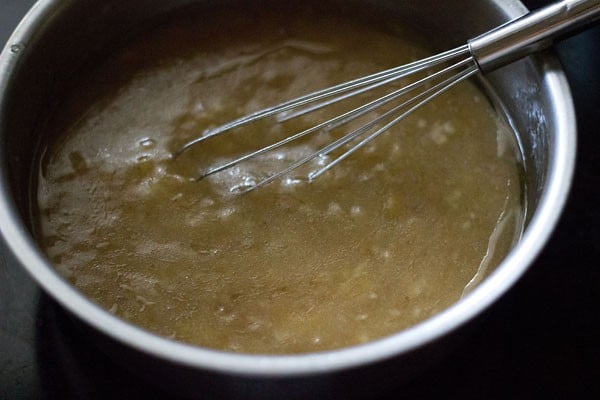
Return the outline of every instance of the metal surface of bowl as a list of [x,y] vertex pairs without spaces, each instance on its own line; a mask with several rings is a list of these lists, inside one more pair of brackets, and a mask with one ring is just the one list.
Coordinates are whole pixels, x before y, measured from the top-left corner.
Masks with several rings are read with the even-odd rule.
[[[35,174],[34,155],[47,113],[69,88],[74,78],[129,31],[144,26],[145,21],[194,0],[145,1],[41,0],[33,7],[9,40],[0,57],[0,229],[6,242],[20,262],[48,293],[81,321],[88,331],[115,357],[145,376],[160,377],[164,385],[190,395],[298,397],[350,394],[365,395],[389,381],[408,379],[456,340],[456,333],[503,295],[524,272],[542,248],[552,232],[566,199],[574,167],[575,149],[575,117],[570,92],[561,68],[550,54],[527,58],[493,73],[488,77],[505,106],[512,123],[519,133],[525,159],[528,217],[524,236],[499,267],[470,294],[445,311],[405,331],[367,344],[329,352],[287,356],[249,355],[220,352],[182,344],[151,334],[115,317],[86,298],[58,275],[31,235],[29,183]],[[433,49],[440,50],[464,43],[467,39],[527,11],[519,1],[488,1],[470,0],[448,2],[418,1],[366,0],[361,3],[412,22],[427,32],[436,32],[431,38]]]

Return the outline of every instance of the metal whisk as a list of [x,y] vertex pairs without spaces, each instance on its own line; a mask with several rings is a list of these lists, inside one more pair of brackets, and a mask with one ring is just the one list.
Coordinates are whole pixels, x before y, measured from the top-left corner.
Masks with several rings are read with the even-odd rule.
[[[219,126],[186,143],[173,154],[174,159],[193,146],[218,135],[268,117],[274,117],[277,123],[283,122],[387,85],[393,88],[390,92],[367,103],[296,133],[272,144],[220,165],[209,168],[198,179],[223,171],[245,161],[278,148],[315,132],[332,130],[346,124],[395,100],[401,102],[311,154],[299,159],[287,167],[246,188],[243,192],[250,191],[267,184],[320,156],[324,156],[353,141],[358,141],[339,156],[320,168],[308,174],[309,182],[336,165],[420,107],[459,83],[480,72],[486,73],[531,53],[550,47],[554,39],[563,37],[576,29],[591,25],[600,18],[600,0],[565,0],[525,15],[469,41],[464,45],[437,55],[311,93],[275,106],[261,110]],[[391,83],[423,71],[428,75],[398,89],[394,89]],[[407,100],[398,100],[407,95],[412,96]]]

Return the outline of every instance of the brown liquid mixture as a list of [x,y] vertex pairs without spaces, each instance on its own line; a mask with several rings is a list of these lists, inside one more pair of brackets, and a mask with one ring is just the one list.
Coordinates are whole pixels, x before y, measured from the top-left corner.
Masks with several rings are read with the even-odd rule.
[[449,307],[500,262],[520,234],[522,211],[517,151],[510,133],[483,95],[468,82],[430,104],[315,181],[307,184],[305,172],[316,169],[322,160],[247,195],[231,195],[230,190],[279,169],[332,138],[322,134],[199,182],[188,181],[207,167],[281,135],[309,124],[310,117],[286,127],[264,123],[201,145],[173,161],[170,152],[202,131],[238,116],[320,88],[421,58],[425,53],[408,38],[378,31],[374,26],[333,17],[315,18],[311,11],[256,14],[248,17],[230,10],[224,15],[178,17],[176,24],[164,24],[99,66],[62,107],[52,129],[62,132],[59,140],[49,146],[42,157],[38,190],[40,242],[58,270],[80,290],[118,316],[161,335],[210,348],[253,353],[291,353],[321,351],[369,341],[407,328]]

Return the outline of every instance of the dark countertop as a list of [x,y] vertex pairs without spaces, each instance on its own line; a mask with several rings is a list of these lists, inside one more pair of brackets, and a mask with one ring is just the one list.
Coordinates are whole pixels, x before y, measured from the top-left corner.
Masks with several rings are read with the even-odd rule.
[[[564,65],[573,91],[578,117],[578,155],[575,179],[566,209],[554,234],[545,249],[518,284],[498,303],[490,309],[474,332],[445,359],[410,383],[395,389],[387,398],[461,398],[466,399],[519,398],[600,398],[600,330],[598,326],[600,297],[600,168],[600,26],[557,45],[557,52]],[[41,292],[31,278],[17,264],[0,241],[0,399],[33,399],[126,398],[133,399],[167,397],[114,364],[83,337],[58,305]],[[17,22],[34,1],[30,0],[0,0],[0,43],[4,43]],[[545,2],[530,0],[525,4],[534,7]]]

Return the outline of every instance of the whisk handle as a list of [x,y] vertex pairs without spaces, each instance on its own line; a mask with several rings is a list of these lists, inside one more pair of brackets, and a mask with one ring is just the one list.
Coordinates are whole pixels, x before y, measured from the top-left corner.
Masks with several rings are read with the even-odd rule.
[[557,40],[570,35],[600,19],[600,0],[563,0],[520,17],[473,39],[468,42],[471,52],[478,64],[481,71],[485,73],[500,67],[527,55],[550,46]]

